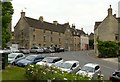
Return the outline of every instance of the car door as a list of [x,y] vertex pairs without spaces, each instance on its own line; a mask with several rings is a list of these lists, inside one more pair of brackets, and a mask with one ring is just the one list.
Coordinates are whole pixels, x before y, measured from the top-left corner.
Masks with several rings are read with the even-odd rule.
[[16,56],[18,57],[15,58],[15,62],[16,62],[24,58],[25,57],[24,54],[20,54]]
[[80,69],[79,64],[79,62],[75,62],[72,67],[72,69],[73,73],[79,72],[77,71]]
[[74,73],[78,70],[75,68],[77,68],[77,64],[75,63],[74,63],[71,68],[71,72]]

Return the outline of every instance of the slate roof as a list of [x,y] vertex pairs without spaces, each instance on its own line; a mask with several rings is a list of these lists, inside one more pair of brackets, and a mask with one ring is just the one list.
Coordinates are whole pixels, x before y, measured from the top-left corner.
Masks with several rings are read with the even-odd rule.
[[98,29],[96,28],[103,22],[99,21],[101,22],[95,22],[94,30]]
[[115,19],[119,20],[118,21],[120,24],[120,17],[119,17]]
[[77,29],[73,28],[70,28],[71,31],[73,36],[75,36],[86,35],[84,31],[82,30]]
[[75,29],[78,31],[76,32],[80,34],[78,35],[86,35],[84,31],[83,30]]
[[25,17],[26,22],[32,27],[34,28],[43,29],[51,31],[56,32],[64,33],[66,29],[69,24],[69,23],[62,24],[58,24],[56,25],[52,23],[49,23],[45,21],[42,22],[39,20],[34,19],[29,17]]
[[[101,22],[95,22],[94,30],[98,29],[96,28],[103,22],[99,21]],[[120,24],[120,17],[119,17],[115,19],[119,20],[118,21]]]

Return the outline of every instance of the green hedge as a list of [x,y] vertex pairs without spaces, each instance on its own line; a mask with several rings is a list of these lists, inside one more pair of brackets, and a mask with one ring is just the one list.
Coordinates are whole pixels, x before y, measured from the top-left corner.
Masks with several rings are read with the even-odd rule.
[[97,56],[102,57],[117,57],[118,55],[118,47],[119,47],[117,42],[109,41],[98,41],[98,46],[97,44],[98,47],[99,55]]
[[57,67],[50,67],[46,65],[47,66],[34,65],[30,65],[26,67],[26,71],[25,76],[26,76],[28,80],[88,80],[89,78],[88,77],[84,77],[79,75],[74,74],[70,74],[66,72],[60,71],[62,70],[55,68]]

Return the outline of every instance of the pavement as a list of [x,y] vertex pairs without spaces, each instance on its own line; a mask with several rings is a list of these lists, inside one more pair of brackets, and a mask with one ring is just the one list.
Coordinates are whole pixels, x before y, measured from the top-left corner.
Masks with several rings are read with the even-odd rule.
[[114,63],[118,63],[118,58],[100,58],[105,61]]

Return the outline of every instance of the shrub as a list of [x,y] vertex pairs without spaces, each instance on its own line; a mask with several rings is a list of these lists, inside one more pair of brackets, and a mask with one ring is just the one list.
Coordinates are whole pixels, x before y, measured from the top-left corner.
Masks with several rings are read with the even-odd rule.
[[79,75],[74,74],[70,74],[66,72],[62,71],[61,70],[56,68],[57,67],[51,67],[53,66],[50,67],[46,65],[47,66],[34,65],[30,65],[26,67],[26,71],[25,76],[26,76],[28,80],[88,80],[88,77],[83,77]]
[[98,41],[98,43],[97,47],[98,45],[99,57],[115,57],[119,54],[117,54],[118,50],[118,46],[119,47],[117,42],[109,41]]

